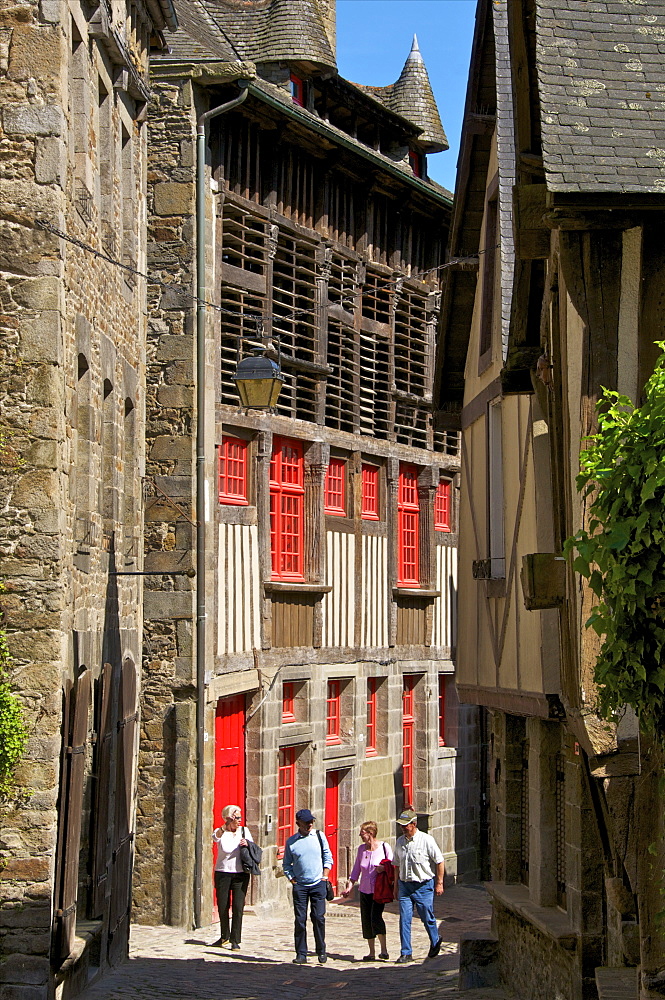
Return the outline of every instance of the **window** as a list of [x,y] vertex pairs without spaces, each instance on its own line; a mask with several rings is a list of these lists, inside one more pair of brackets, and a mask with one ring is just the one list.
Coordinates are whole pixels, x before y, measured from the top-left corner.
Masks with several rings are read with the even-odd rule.
[[248,505],[247,477],[247,458],[248,442],[237,438],[224,436],[218,450],[219,486],[219,503],[224,504]]
[[327,697],[327,711],[326,716],[327,724],[326,745],[335,745],[341,743],[341,680],[328,680]]
[[482,288],[480,344],[479,351],[481,358],[491,348],[495,306],[496,288],[497,256],[496,249],[498,230],[498,203],[497,194],[487,201],[486,208],[485,233],[485,242],[482,267]]
[[446,532],[451,532],[451,503],[452,483],[448,480],[441,480],[439,484],[435,495],[434,514],[434,526],[435,530]]
[[290,89],[292,101],[300,106],[304,106],[304,81],[293,73],[290,73]]
[[295,686],[294,682],[284,682],[282,686],[282,723],[296,722],[294,698],[295,700]]
[[403,681],[403,736],[402,769],[403,803],[404,807],[413,806],[414,796],[414,742],[415,720],[415,690],[416,676],[404,676]]
[[422,178],[423,176],[423,155],[414,151],[409,151],[409,163],[415,177]]
[[439,691],[438,692],[438,740],[439,746],[446,746],[445,719],[445,690],[446,680],[445,675],[440,674],[438,680]]
[[345,482],[346,472],[346,463],[344,459],[331,458],[327,469],[324,490],[324,506],[326,514],[341,516],[346,516]]
[[278,773],[278,812],[277,837],[278,857],[283,858],[286,841],[293,831],[295,824],[295,783],[296,771],[295,750],[293,746],[280,749]]
[[362,519],[375,520],[379,520],[379,467],[364,463],[362,465],[362,488],[361,515]]
[[419,516],[418,475],[415,467],[401,464],[399,474],[398,499],[398,586],[415,587],[419,586]]
[[366,744],[366,756],[377,756],[377,687],[378,685],[377,678],[369,678],[367,682],[367,721]]
[[488,512],[490,575],[492,579],[505,579],[504,498],[502,441],[502,413],[501,400],[488,404],[488,438],[489,466],[487,483],[488,491],[487,501],[488,505]]
[[270,467],[270,513],[272,572],[273,579],[304,581],[304,470],[303,447],[301,443],[293,440],[275,438]]

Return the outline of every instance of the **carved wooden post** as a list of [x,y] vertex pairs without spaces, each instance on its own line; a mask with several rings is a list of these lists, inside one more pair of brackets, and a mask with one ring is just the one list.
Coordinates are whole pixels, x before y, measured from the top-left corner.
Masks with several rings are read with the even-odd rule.
[[[271,431],[261,431],[257,439],[257,510],[259,549],[259,572],[262,581],[269,581],[272,575],[271,542],[270,509],[270,466],[273,436]],[[264,595],[262,602],[261,625],[261,645],[264,650],[272,647],[272,601],[269,595]]]
[[399,477],[399,461],[395,459],[389,459],[386,463],[387,503],[386,517],[388,532],[388,564],[389,610],[388,636],[389,646],[395,646],[397,638],[397,606],[392,590],[397,584],[397,508]]
[[[307,450],[305,457],[305,574],[307,582],[320,583],[324,582],[325,561],[325,538],[324,493],[323,486],[329,458],[329,447],[315,441]],[[320,649],[322,642],[323,605],[321,600],[314,601],[313,616],[313,639],[312,646]]]

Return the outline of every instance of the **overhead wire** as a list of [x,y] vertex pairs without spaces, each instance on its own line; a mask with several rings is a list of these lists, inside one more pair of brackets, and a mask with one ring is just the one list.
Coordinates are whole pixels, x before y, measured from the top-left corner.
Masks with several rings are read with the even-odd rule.
[[[186,290],[182,285],[161,280],[155,276],[116,259],[112,256],[69,234],[43,219],[36,217],[33,221],[34,227],[48,232],[86,252],[130,274],[144,279],[152,285],[156,285],[166,290],[180,289],[184,297],[197,304],[201,304],[221,314],[237,317],[241,314],[258,322],[267,319],[276,320],[305,318],[314,314],[315,309],[303,309],[275,314],[257,313],[241,313],[236,309],[228,309]],[[425,278],[437,272],[466,263],[474,263],[483,254],[499,248],[500,243],[470,255],[455,258],[424,271],[409,275],[397,275],[383,285],[377,284],[371,290],[375,294],[380,291],[394,291],[398,282]]]

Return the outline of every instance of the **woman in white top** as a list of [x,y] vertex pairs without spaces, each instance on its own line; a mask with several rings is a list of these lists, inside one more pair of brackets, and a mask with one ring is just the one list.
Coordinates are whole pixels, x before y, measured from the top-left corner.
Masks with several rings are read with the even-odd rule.
[[373,895],[378,867],[384,859],[392,860],[393,853],[390,845],[377,839],[378,826],[371,820],[360,825],[359,836],[363,842],[358,849],[356,859],[349,880],[350,884],[341,897],[348,898],[354,884],[358,882],[362,931],[363,936],[368,942],[369,953],[363,957],[363,961],[376,961],[375,940],[378,936],[381,950],[378,959],[385,961],[389,958],[386,940],[386,927],[383,915],[384,904],[374,900]]
[[[242,814],[240,807],[228,804],[222,811],[223,826],[214,829],[213,838],[217,845],[217,856],[214,876],[221,930],[221,936],[215,945],[236,950],[240,949],[243,911],[250,875],[243,871],[240,855],[240,849],[253,839],[249,830],[241,826]],[[232,911],[232,923],[229,931],[229,904]]]

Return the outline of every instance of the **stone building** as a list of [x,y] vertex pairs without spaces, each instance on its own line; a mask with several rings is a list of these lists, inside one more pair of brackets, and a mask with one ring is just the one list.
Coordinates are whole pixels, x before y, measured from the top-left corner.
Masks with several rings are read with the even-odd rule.
[[[149,262],[158,281],[149,291],[146,542],[141,747],[134,889],[134,915],[140,922],[209,923],[213,911],[211,829],[225,803],[236,802],[264,852],[264,877],[254,881],[255,904],[286,898],[279,860],[297,808],[309,805],[333,844],[335,881],[346,876],[355,855],[358,822],[375,818],[382,836],[393,838],[395,812],[411,802],[444,848],[450,876],[477,875],[474,794],[476,710],[457,706],[454,687],[458,434],[441,423],[432,406],[433,363],[451,195],[427,178],[427,156],[448,146],[416,41],[396,84],[381,88],[355,86],[336,73],[334,0],[176,3],[181,29],[150,70],[156,99],[149,116]],[[273,412],[241,409],[233,378],[237,363],[255,348],[279,361],[285,380]],[[195,139],[201,115],[222,109],[199,128],[204,170],[197,203]],[[202,260],[194,302],[197,241]]]
[[582,441],[597,429],[596,403],[603,385],[638,401],[655,361],[662,326],[664,170],[662,156],[663,102],[652,98],[663,90],[662,43],[665,21],[662,4],[557,0],[479,1],[449,248],[452,257],[479,254],[477,270],[451,270],[445,296],[437,400],[448,411],[460,410],[463,445],[460,526],[458,689],[462,702],[483,706],[488,720],[486,767],[492,896],[500,975],[523,1000],[663,997],[665,954],[657,914],[662,905],[663,808],[654,807],[657,765],[630,712],[619,727],[601,725],[595,710],[594,664],[598,637],[584,628],[594,598],[561,556],[564,540],[588,524],[587,506],[575,487]]
[[1,199],[0,266],[2,284],[0,426],[2,436],[0,542],[1,605],[13,663],[13,680],[25,709],[29,741],[18,775],[18,800],[3,804],[1,818],[0,993],[9,1000],[45,1000],[56,995],[71,995],[127,952],[133,836],[137,718],[141,641],[142,491],[145,390],[145,282],[134,272],[145,269],[145,177],[149,50],[165,48],[163,31],[177,26],[172,0],[23,0],[0,9]]

